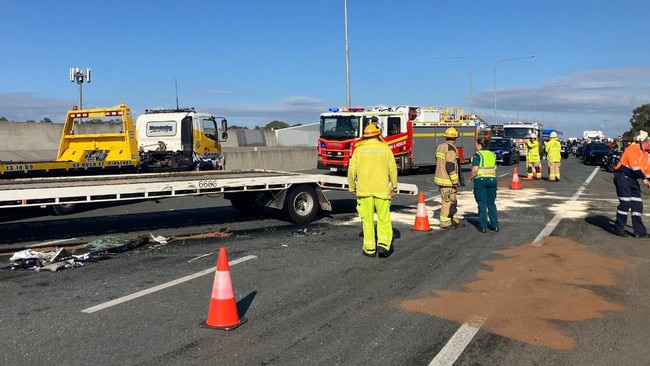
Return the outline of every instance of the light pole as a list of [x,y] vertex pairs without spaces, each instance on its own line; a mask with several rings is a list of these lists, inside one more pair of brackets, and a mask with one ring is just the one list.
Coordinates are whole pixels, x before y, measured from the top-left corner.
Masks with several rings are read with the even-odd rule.
[[84,81],[91,82],[91,69],[87,68],[86,67],[85,74],[83,69],[71,67],[70,70],[70,81],[78,83],[79,101],[79,109],[83,109],[82,104],[82,86]]
[[528,56],[520,57],[498,60],[494,67],[494,124],[497,124],[498,121],[497,116],[497,66],[501,63],[503,62],[516,60],[523,59],[533,58],[536,56],[534,55],[530,55]]
[[346,93],[347,91],[346,101],[348,109],[351,107],[350,84],[350,76],[349,57],[349,53],[348,30],[348,11],[347,0],[344,0],[344,4],[345,10],[344,8],[345,38],[345,46],[346,68]]
[[471,61],[468,57],[460,56],[437,56],[433,58],[437,60],[442,59],[463,59],[467,61],[469,65],[469,85],[470,105],[471,115],[473,115],[473,93],[472,72],[472,65]]

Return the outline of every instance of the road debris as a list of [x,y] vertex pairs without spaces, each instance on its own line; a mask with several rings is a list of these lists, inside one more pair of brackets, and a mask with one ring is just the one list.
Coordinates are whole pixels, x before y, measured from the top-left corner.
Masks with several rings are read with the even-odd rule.
[[14,253],[10,259],[10,269],[27,269],[37,271],[51,271],[55,272],[62,269],[78,267],[83,266],[88,257],[88,253],[79,255],[73,255],[64,248],[58,248],[52,251],[40,252],[31,249],[27,249]]

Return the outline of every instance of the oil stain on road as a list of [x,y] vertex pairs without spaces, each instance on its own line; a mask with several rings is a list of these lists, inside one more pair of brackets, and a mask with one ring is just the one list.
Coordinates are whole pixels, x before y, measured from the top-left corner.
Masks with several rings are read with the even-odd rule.
[[565,238],[555,237],[545,237],[540,247],[525,244],[514,248],[494,252],[504,258],[482,261],[492,269],[477,272],[477,280],[466,285],[464,292],[438,290],[430,297],[403,301],[401,305],[403,309],[463,323],[476,316],[487,318],[481,329],[501,336],[530,344],[561,350],[569,350],[577,348],[577,342],[563,326],[561,322],[572,322],[603,318],[608,311],[622,311],[623,306],[609,301],[590,289],[616,285],[616,274],[628,267],[628,263],[620,259],[598,255],[589,251],[586,246]]

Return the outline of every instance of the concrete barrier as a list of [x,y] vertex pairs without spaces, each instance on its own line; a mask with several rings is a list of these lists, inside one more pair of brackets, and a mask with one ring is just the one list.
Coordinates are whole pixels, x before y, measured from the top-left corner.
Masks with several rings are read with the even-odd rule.
[[[221,145],[226,156],[226,166],[228,170],[245,169],[260,169],[290,171],[312,170],[316,167],[317,157],[316,146],[304,147],[279,146],[274,131],[258,130],[231,130],[227,141]],[[0,161],[20,161],[24,162],[47,161],[55,161],[62,132],[63,124],[57,123],[23,122],[0,122]],[[77,130],[79,134],[111,132],[110,127],[96,124],[79,125]],[[263,146],[245,146],[250,143]]]

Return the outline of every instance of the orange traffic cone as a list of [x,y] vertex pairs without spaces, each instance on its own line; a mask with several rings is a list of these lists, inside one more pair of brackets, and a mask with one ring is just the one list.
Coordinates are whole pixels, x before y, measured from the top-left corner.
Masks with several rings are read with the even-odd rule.
[[234,329],[245,322],[245,318],[240,319],[237,308],[231,281],[229,264],[225,247],[221,247],[219,252],[212,292],[207,319],[202,325],[212,328],[226,330],[230,330]]
[[432,230],[429,223],[428,218],[424,196],[423,192],[420,191],[417,208],[415,223],[413,229],[415,231],[430,231]]
[[518,190],[521,189],[521,186],[519,177],[518,172],[518,168],[516,167],[514,167],[512,183],[511,184],[510,189],[514,190]]

